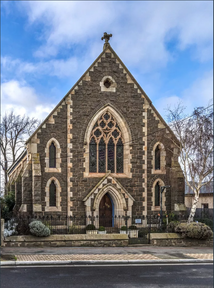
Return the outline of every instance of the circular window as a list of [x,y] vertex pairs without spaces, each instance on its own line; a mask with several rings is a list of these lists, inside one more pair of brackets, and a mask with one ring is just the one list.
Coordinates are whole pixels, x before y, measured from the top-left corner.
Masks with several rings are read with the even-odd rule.
[[111,82],[110,79],[107,78],[104,83],[104,85],[107,89],[108,88],[111,86]]

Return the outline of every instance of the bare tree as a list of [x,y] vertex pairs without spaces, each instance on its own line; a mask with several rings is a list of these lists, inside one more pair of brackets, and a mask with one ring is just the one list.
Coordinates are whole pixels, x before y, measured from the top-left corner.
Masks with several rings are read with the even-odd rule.
[[40,122],[37,119],[24,116],[15,115],[13,111],[8,114],[5,114],[1,121],[0,128],[0,139],[1,159],[0,164],[4,174],[4,188],[7,184],[7,171],[10,166],[15,162],[20,153],[20,150],[24,149],[24,144],[26,139],[36,128]]
[[173,142],[180,149],[180,155],[179,159],[185,178],[187,184],[194,193],[194,199],[188,220],[189,223],[193,221],[199,199],[199,195],[201,187],[210,183],[213,179],[213,126],[212,128],[213,120],[213,111],[211,107],[206,108],[200,107],[194,109],[192,116],[185,118],[184,113],[185,108],[179,104],[174,109],[168,108],[168,121],[170,126],[174,132],[180,143]]

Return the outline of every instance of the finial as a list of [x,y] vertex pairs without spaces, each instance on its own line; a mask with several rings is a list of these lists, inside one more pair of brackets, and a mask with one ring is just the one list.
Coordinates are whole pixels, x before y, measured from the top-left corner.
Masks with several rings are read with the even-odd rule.
[[105,39],[105,41],[103,49],[104,49],[109,46],[110,46],[109,42],[108,42],[110,38],[111,36],[112,38],[112,34],[107,34],[107,32],[104,32],[104,36],[100,39],[103,40]]

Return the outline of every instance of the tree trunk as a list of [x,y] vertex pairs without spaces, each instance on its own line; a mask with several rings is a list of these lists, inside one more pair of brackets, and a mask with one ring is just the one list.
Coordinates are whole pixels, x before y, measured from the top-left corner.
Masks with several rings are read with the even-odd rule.
[[188,220],[188,224],[189,223],[193,222],[193,218],[194,218],[197,206],[197,204],[199,200],[199,196],[197,196],[196,193],[194,198],[192,207],[190,213]]

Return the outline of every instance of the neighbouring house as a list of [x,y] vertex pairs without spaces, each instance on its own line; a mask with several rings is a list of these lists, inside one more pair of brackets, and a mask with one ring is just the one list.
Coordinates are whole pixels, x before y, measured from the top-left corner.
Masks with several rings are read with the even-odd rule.
[[103,50],[99,56],[26,142],[26,149],[8,171],[10,189],[15,189],[16,201],[16,210],[23,213],[43,215],[65,215],[69,217],[83,217],[85,220],[84,225],[90,223],[89,216],[94,216],[100,219],[96,226],[103,224],[100,216],[104,216],[107,226],[117,226],[114,217],[135,216],[143,220],[137,222],[139,226],[147,224],[146,216],[160,213],[160,186],[171,185],[162,193],[162,210],[169,212],[184,209],[184,177],[178,161],[179,151],[173,143],[177,140],[174,134],[153,105],[151,101],[109,44],[110,35],[105,33],[103,39],[105,39]]
[[[211,216],[213,215],[212,211],[213,207],[213,181],[212,181],[206,185],[202,186],[202,187],[199,194],[199,200],[197,205],[197,209],[196,213],[198,216],[202,216],[206,214]],[[194,197],[194,193],[192,189],[185,183],[185,205],[187,208],[191,208],[193,203]]]

